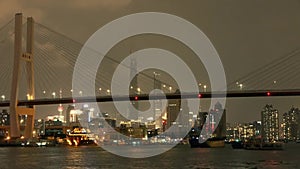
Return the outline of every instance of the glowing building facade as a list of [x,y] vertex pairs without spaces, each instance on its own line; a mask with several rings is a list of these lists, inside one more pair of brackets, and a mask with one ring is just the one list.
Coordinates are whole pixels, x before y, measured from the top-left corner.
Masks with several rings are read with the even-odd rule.
[[262,137],[265,142],[273,142],[279,140],[279,114],[277,109],[273,108],[273,106],[267,104],[263,109],[261,113],[262,127]]

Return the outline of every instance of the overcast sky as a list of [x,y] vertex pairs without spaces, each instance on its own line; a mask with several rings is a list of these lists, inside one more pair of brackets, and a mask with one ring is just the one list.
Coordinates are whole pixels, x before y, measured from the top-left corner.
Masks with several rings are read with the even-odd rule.
[[[224,66],[228,82],[230,82],[264,65],[277,58],[282,57],[294,50],[300,48],[300,0],[294,0],[227,0],[147,0],[67,0],[63,1],[43,0],[30,0],[26,1],[22,0],[0,0],[0,25],[3,25],[13,18],[16,12],[21,12],[26,16],[33,16],[36,21],[53,29],[77,41],[83,43],[98,29],[102,26],[113,20],[128,14],[139,12],[163,12],[173,14],[183,18],[194,24],[204,32],[209,38],[218,52]],[[226,107],[228,112],[227,119],[229,122],[236,121],[251,121],[260,119],[260,112],[263,106],[268,103],[273,104],[282,112],[286,111],[293,105],[300,107],[300,99],[297,97],[283,99],[279,98],[256,99],[258,98],[244,99],[229,99]],[[131,44],[131,48],[138,48],[139,42]],[[143,47],[148,46],[145,43]]]

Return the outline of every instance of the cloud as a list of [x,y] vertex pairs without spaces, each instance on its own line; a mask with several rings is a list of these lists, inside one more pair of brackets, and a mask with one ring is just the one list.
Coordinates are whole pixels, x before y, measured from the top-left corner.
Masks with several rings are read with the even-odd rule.
[[13,18],[15,12],[19,12],[20,11],[22,7],[20,3],[17,2],[17,0],[12,0],[6,1],[8,0],[4,0],[0,1],[0,24],[1,22],[3,26],[3,22],[10,20],[12,18]]
[[103,8],[113,10],[118,9],[122,7],[126,6],[133,0],[91,0],[87,1],[79,0],[73,0],[71,1],[67,1],[71,3],[69,5],[74,7],[82,9],[83,8],[87,9]]
[[15,13],[23,12],[24,17],[31,16],[35,16],[33,17],[37,20],[41,20],[43,18],[44,14],[43,10],[42,10],[38,8],[30,7],[26,7],[26,5],[23,1],[15,0],[1,0],[0,3],[0,26],[7,24],[5,23],[7,22],[14,17]]

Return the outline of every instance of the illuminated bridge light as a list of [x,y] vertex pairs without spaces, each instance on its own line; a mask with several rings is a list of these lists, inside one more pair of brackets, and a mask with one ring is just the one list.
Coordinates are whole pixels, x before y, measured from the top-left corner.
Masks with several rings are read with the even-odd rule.
[[136,96],[133,98],[137,101],[138,100],[138,96]]
[[201,98],[203,96],[200,94],[198,94],[198,98]]
[[[227,92],[226,94],[220,93],[215,93],[213,96],[211,92],[207,93],[196,93],[174,94],[168,94],[164,97],[160,96],[151,97],[150,98],[148,94],[143,94],[132,96],[130,96],[130,100],[136,101],[146,100],[169,99],[192,98],[204,99],[208,98],[215,97],[221,98],[225,96],[229,98],[234,97],[265,97],[288,96],[300,96],[300,90],[282,90],[280,91],[258,91],[236,92]],[[95,97],[86,97],[74,98],[70,97],[64,98],[51,98],[45,99],[46,98],[39,99],[27,100],[19,100],[18,102],[18,106],[44,105],[54,104],[58,104],[79,103],[102,102],[109,102],[114,101],[112,97],[110,96],[97,96],[95,100]],[[0,107],[7,107],[11,104],[9,100],[1,100],[1,94],[0,96]],[[126,101],[128,97],[129,96],[117,96],[119,97],[115,97],[116,101]]]

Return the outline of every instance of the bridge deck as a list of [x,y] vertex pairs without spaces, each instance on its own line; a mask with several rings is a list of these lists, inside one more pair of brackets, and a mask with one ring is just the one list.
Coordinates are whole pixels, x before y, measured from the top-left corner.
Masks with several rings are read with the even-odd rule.
[[[220,98],[225,96],[228,98],[232,98],[255,97],[270,97],[285,96],[283,97],[292,96],[300,96],[300,90],[286,90],[276,91],[261,90],[257,91],[233,91],[225,93],[223,92],[215,92],[213,95],[211,92],[195,93],[170,94],[162,95],[158,95],[150,97],[148,94],[133,95],[129,96],[130,100],[134,101],[135,99],[140,101],[144,100],[148,100],[171,99],[177,99],[184,98],[182,99],[195,98],[212,98],[212,96],[216,98]],[[99,96],[95,97],[81,97],[75,98],[71,97],[67,98],[53,98],[45,99],[25,100],[21,100],[18,102],[18,106],[25,106],[40,105],[63,104],[79,103],[98,102],[124,101],[128,100],[128,96],[117,96],[113,98],[112,96]],[[8,107],[10,103],[9,101],[0,101],[0,107]]]

